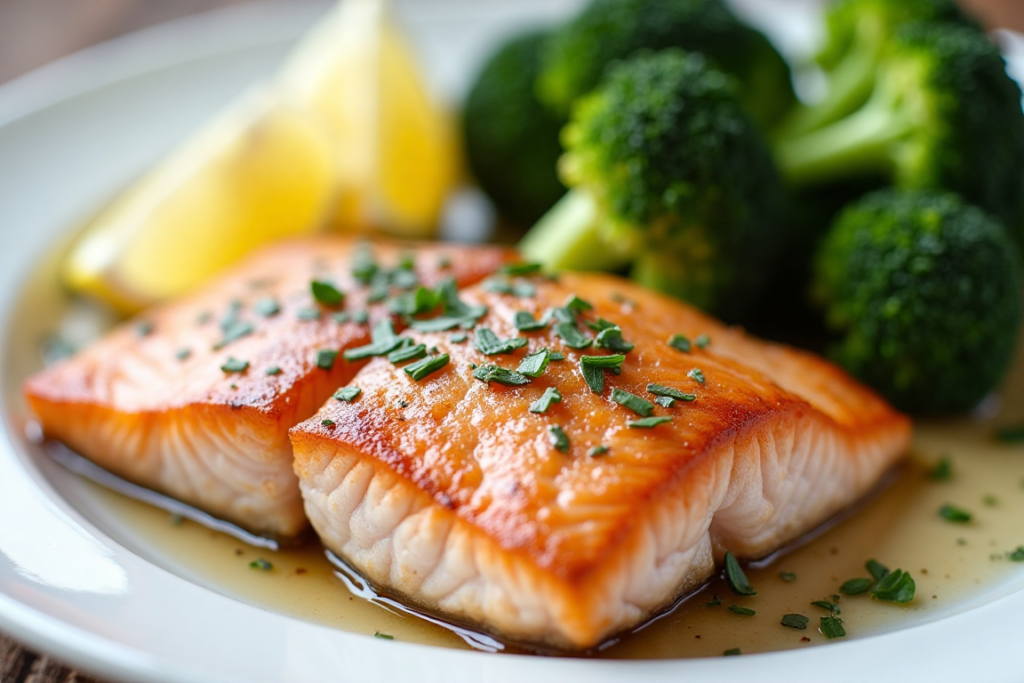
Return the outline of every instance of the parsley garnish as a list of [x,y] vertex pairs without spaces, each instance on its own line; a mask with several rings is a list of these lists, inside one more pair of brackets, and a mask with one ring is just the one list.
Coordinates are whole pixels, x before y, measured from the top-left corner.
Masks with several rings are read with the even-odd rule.
[[470,327],[487,312],[487,306],[475,306],[466,304],[459,299],[457,285],[453,279],[448,278],[439,285],[436,291],[436,296],[442,305],[442,315],[430,319],[410,321],[410,325],[414,330],[426,332],[436,332],[449,330],[460,325],[466,328]]
[[1018,546],[1014,551],[1007,553],[1007,556],[1010,561],[1019,562],[1024,562],[1024,546]]
[[429,356],[404,368],[404,372],[410,376],[414,381],[418,381],[439,370],[448,364],[450,359],[449,354],[442,354],[437,356]]
[[832,615],[837,615],[841,613],[839,606],[833,602],[825,600],[820,600],[816,601],[813,601],[809,604],[828,610]]
[[263,317],[270,317],[279,313],[281,309],[277,300],[269,297],[261,298],[254,302],[253,307],[257,314]]
[[727,582],[730,587],[736,594],[746,596],[753,596],[757,594],[752,587],[735,556],[729,550],[725,554],[725,570]]
[[265,374],[269,376],[275,376],[281,374],[282,370],[277,366],[272,366],[265,369]]
[[363,310],[361,311],[352,312],[351,317],[352,321],[358,324],[366,324],[369,319],[369,315],[368,311]]
[[959,523],[969,523],[972,518],[972,514],[951,504],[944,504],[939,510],[938,515],[950,522]]
[[564,308],[580,313],[587,310],[592,310],[593,308],[592,304],[582,299],[575,294],[571,294],[563,304]]
[[336,400],[350,403],[358,397],[361,393],[361,388],[353,386],[340,388],[331,396]]
[[877,599],[899,603],[910,602],[914,597],[916,585],[910,574],[900,569],[896,569],[881,579],[871,593]]
[[353,277],[364,285],[369,283],[379,268],[376,262],[371,245],[364,243],[360,243],[355,247],[351,262],[351,272]]
[[832,639],[846,636],[846,632],[843,626],[842,620],[834,616],[824,616],[820,618],[820,631],[827,639]]
[[218,350],[230,343],[246,336],[255,331],[255,326],[251,323],[237,320],[233,320],[222,326],[223,334],[222,339],[214,345],[213,349]]
[[939,481],[949,481],[952,477],[952,468],[950,460],[947,456],[943,456],[929,472],[928,475],[932,480]]
[[458,344],[464,343],[468,339],[468,335],[464,332],[454,333],[455,334],[450,335],[449,340],[451,343]]
[[525,263],[505,264],[498,271],[503,274],[515,276],[522,275],[527,275],[539,272],[542,268],[542,264],[534,262],[523,262]]
[[652,428],[665,423],[671,422],[672,418],[669,416],[651,416],[627,422],[627,427],[632,428]]
[[716,607],[722,604],[721,598],[717,594],[713,596],[712,600],[708,601],[705,606],[707,608],[711,608]]
[[249,362],[237,359],[233,357],[229,357],[221,367],[221,370],[227,373],[243,373],[249,366]]
[[646,390],[650,393],[658,396],[669,397],[680,401],[691,402],[696,399],[696,394],[686,393],[668,386],[656,384],[648,384]]
[[321,425],[328,427],[332,427],[336,424],[333,420],[324,418],[326,419],[321,420]]
[[586,348],[592,345],[593,339],[579,330],[578,326],[573,322],[558,322],[554,327],[555,334],[561,338],[566,345],[574,349],[581,349]]
[[603,348],[620,353],[627,353],[634,349],[635,345],[624,340],[622,336],[621,328],[617,326],[611,326],[600,331],[595,340],[595,346],[599,348]]
[[375,356],[386,355],[403,343],[403,339],[395,334],[391,321],[386,318],[377,323],[371,331],[371,343],[365,346],[344,350],[343,357],[347,360],[357,360]]
[[550,353],[550,361],[561,361],[565,359],[565,355],[563,353],[555,351]]
[[676,399],[666,396],[657,396],[654,401],[657,404],[665,408],[671,408],[675,405]]
[[649,417],[652,413],[654,408],[653,404],[631,393],[618,388],[613,388],[611,395],[611,400],[621,405],[638,414],[642,417]]
[[873,583],[873,579],[861,578],[856,578],[845,581],[840,587],[840,592],[848,596],[861,594],[866,592],[871,589]]
[[321,304],[328,306],[337,306],[344,302],[344,293],[337,289],[331,282],[320,280],[312,280],[310,284],[311,292],[314,299]]
[[350,318],[349,314],[345,312],[334,312],[331,317],[334,322],[341,324],[348,322]]
[[982,499],[983,504],[989,507],[994,507],[998,505],[998,500],[995,496],[990,494],[986,494]]
[[586,320],[584,322],[590,329],[596,332],[601,332],[607,329],[618,327],[616,324],[599,317],[596,321]]
[[254,560],[249,563],[249,568],[265,571],[270,571],[273,567],[272,563],[262,558],[257,558],[259,559]]
[[390,310],[399,315],[410,316],[429,312],[439,304],[438,292],[419,285],[415,290],[403,293],[389,300],[388,305]]
[[797,614],[787,614],[782,617],[780,624],[784,626],[795,629],[802,630],[806,629],[809,622],[809,618],[803,615]]
[[321,349],[317,351],[316,366],[321,369],[327,370],[331,370],[338,355],[338,351],[329,349]]
[[705,384],[705,378],[702,371],[698,368],[692,368],[686,375],[701,384]]
[[396,364],[403,362],[415,360],[424,357],[427,352],[426,345],[421,343],[416,345],[408,346],[396,350],[388,354],[387,358],[391,363]]
[[514,315],[514,325],[518,331],[536,331],[544,328],[547,324],[545,320],[537,321],[531,313],[524,311],[517,311]]
[[308,307],[302,307],[297,312],[297,316],[300,320],[307,321],[315,321],[320,319],[321,313],[319,309]]
[[493,381],[507,386],[524,385],[530,383],[531,379],[520,373],[497,366],[493,365],[485,365],[477,367],[473,371],[473,377],[487,384]]
[[587,452],[587,456],[592,458],[602,456],[608,453],[610,449],[606,446],[602,445],[597,445],[590,448]]
[[729,611],[739,615],[746,616],[752,616],[756,615],[756,611],[752,609],[733,604],[728,609]]
[[532,403],[529,407],[530,413],[542,414],[546,412],[553,403],[561,403],[562,397],[556,388],[545,388],[545,390],[541,397]]
[[530,377],[535,378],[543,374],[547,367],[549,362],[550,353],[546,348],[536,352],[525,356],[517,368],[517,372],[521,373]]
[[694,342],[697,347],[703,349],[707,347],[711,342],[710,337],[706,334],[700,334],[695,338]]
[[580,357],[580,368],[585,380],[593,393],[602,395],[604,388],[604,370],[619,370],[626,357],[621,354],[615,355],[597,356],[585,355]]
[[493,355],[510,354],[529,343],[526,338],[520,337],[505,339],[501,339],[492,331],[488,328],[482,327],[477,329],[474,344],[475,348],[482,353],[489,356]]
[[373,635],[376,638],[388,640],[394,640],[394,636],[389,634],[384,633],[379,631],[375,631]]
[[739,656],[742,654],[740,648],[732,648],[724,651],[722,656]]
[[418,276],[412,268],[407,268],[401,267],[391,273],[392,284],[396,287],[400,289],[406,290],[416,286],[418,282]]
[[879,581],[889,574],[890,570],[875,559],[869,559],[865,564],[866,568],[873,577],[875,581]]
[[569,440],[567,435],[561,427],[557,425],[552,425],[548,427],[549,437],[549,441],[554,448],[564,453],[569,451]]
[[689,353],[691,350],[691,342],[687,337],[681,334],[673,334],[668,340],[668,345],[680,351]]

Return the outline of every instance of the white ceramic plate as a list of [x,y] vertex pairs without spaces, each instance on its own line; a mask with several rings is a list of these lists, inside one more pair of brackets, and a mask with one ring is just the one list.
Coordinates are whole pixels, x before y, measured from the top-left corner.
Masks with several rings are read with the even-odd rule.
[[[102,676],[136,682],[198,683],[209,681],[320,683],[415,680],[421,683],[583,681],[786,681],[825,678],[832,680],[1019,680],[1020,614],[1024,613],[1024,579],[1015,576],[950,609],[946,618],[885,634],[797,652],[699,660],[633,662],[490,655],[386,641],[311,624],[245,604],[208,590],[142,558],[127,545],[116,521],[97,513],[99,504],[81,481],[46,458],[26,439],[18,384],[36,366],[39,339],[61,314],[62,300],[53,282],[32,282],[46,277],[45,260],[69,231],[139,171],[255,78],[272,70],[299,33],[325,5],[294,3],[247,6],[177,22],[96,47],[0,88],[0,300],[4,323],[0,359],[3,422],[0,437],[0,628],[39,649]],[[406,0],[403,14],[436,86],[450,97],[458,95],[478,58],[498,33],[563,14],[575,3],[550,0]],[[742,10],[767,21],[776,37],[785,33],[795,48],[813,38],[807,3],[796,0],[747,0]]]

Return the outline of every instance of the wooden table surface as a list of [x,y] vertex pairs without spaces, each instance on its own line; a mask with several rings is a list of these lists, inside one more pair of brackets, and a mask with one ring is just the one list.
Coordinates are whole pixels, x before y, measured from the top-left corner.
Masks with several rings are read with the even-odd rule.
[[[190,14],[228,5],[241,4],[254,0],[0,0],[0,84],[41,65],[101,41],[151,25]],[[96,679],[64,666],[47,656],[30,652],[0,633],[0,683],[101,683]],[[988,26],[1013,28],[1024,32],[1024,0],[962,0],[963,4],[982,17]]]

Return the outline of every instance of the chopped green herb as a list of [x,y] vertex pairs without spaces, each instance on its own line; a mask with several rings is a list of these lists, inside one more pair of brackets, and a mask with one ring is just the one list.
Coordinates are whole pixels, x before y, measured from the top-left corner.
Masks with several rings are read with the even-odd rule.
[[691,342],[686,336],[679,334],[674,334],[669,338],[667,343],[672,347],[680,351],[689,353],[691,350]]
[[243,373],[249,366],[249,362],[237,359],[233,357],[229,357],[221,367],[221,370],[227,373]]
[[824,616],[820,618],[820,631],[826,638],[831,639],[843,637],[847,635],[843,625],[842,620],[834,616]]
[[710,608],[716,607],[722,604],[720,597],[716,593],[710,601],[706,603],[705,607]]
[[722,656],[739,656],[742,654],[740,648],[732,648],[724,651]]
[[388,296],[390,288],[390,277],[388,272],[384,271],[378,271],[371,280],[369,293],[367,295],[367,301],[370,303],[376,303],[385,300]]
[[427,352],[426,345],[423,343],[400,348],[388,354],[387,358],[389,362],[396,364],[409,361],[416,360],[425,356]]
[[552,425],[548,427],[549,437],[549,441],[554,448],[564,453],[569,451],[569,440],[567,435],[561,427],[557,425]]
[[990,507],[994,507],[998,505],[998,500],[995,496],[990,494],[986,494],[982,499],[983,505]]
[[969,523],[972,518],[972,514],[951,504],[944,504],[939,510],[938,515],[948,521],[956,523]]
[[833,602],[825,600],[819,600],[817,601],[812,601],[810,604],[817,607],[828,610],[831,614],[837,615],[841,613],[839,606]]
[[154,326],[152,322],[148,321],[141,321],[135,324],[135,330],[138,336],[143,337],[149,336],[154,331]]
[[362,310],[364,311],[357,311],[352,313],[351,316],[352,321],[358,324],[366,324],[369,320],[369,315],[368,311]]
[[523,262],[525,263],[506,264],[499,269],[500,273],[507,275],[517,276],[522,275],[527,275],[539,272],[542,268],[542,264],[534,262]]
[[632,428],[644,428],[642,429],[652,428],[665,423],[671,422],[672,418],[669,416],[651,416],[627,422],[627,427]]
[[492,331],[488,328],[482,327],[476,330],[474,345],[477,350],[486,355],[494,355],[509,354],[527,345],[528,341],[526,338],[520,337],[505,339],[501,339]]
[[557,322],[571,323],[575,324],[576,321],[574,313],[569,309],[564,307],[554,307],[546,312],[544,319],[545,321],[549,321],[553,320]]
[[781,571],[778,575],[781,580],[788,583],[796,581],[797,577],[796,573],[792,572]]
[[334,322],[341,324],[348,322],[350,318],[349,314],[345,312],[337,312],[333,313],[331,317]]
[[587,452],[587,456],[592,458],[602,456],[608,453],[610,449],[606,446],[602,445],[597,445],[590,448]]
[[887,567],[876,560],[870,558],[865,564],[865,566],[876,582],[884,578],[890,571]]
[[307,321],[314,321],[319,320],[321,316],[321,312],[319,309],[308,307],[302,307],[297,312],[297,316],[300,320]]
[[757,594],[752,587],[735,556],[729,550],[725,554],[725,573],[728,584],[733,592],[739,595],[748,596],[753,596]]
[[361,388],[353,386],[339,388],[333,395],[333,398],[339,401],[350,403],[358,397],[361,393]]
[[439,370],[449,363],[450,359],[448,353],[435,356],[429,356],[404,368],[404,372],[410,376],[414,381],[418,381]]
[[1024,562],[1024,546],[1018,546],[1014,551],[1007,553],[1008,559],[1015,562]]
[[353,277],[364,285],[369,284],[379,268],[376,262],[372,248],[368,243],[360,243],[353,251],[351,262],[351,272]]
[[611,395],[611,400],[621,405],[638,414],[642,417],[649,417],[652,413],[654,408],[653,404],[631,393],[618,388],[613,388]]
[[669,397],[680,401],[691,402],[696,399],[696,394],[686,393],[679,390],[666,386],[657,384],[648,384],[646,390],[650,393],[658,396]]
[[177,360],[182,361],[187,360],[192,354],[191,349],[187,348],[181,348],[176,352],[175,356]]
[[249,563],[249,568],[265,571],[270,571],[273,567],[272,563],[262,558],[257,558],[259,559],[254,560]]
[[872,587],[873,581],[872,579],[862,578],[856,578],[845,581],[840,587],[840,592],[846,595],[857,595],[865,593]]
[[614,371],[620,368],[625,359],[623,354],[598,356],[585,355],[580,357],[580,368],[585,380],[593,393],[602,395],[604,388],[604,370],[610,370]]
[[418,284],[418,277],[414,270],[410,269],[400,268],[392,272],[391,276],[392,284],[396,287],[403,290],[411,289]]
[[534,331],[542,329],[546,326],[546,321],[537,321],[532,314],[526,311],[517,311],[514,315],[514,325],[518,331]]
[[752,616],[756,615],[756,611],[752,609],[733,604],[728,609],[729,611],[739,615],[748,616]]
[[520,373],[497,366],[491,365],[483,365],[474,369],[473,373],[473,377],[488,384],[493,381],[508,386],[524,385],[530,383],[531,379]]
[[896,569],[881,579],[871,593],[876,599],[899,603],[910,602],[914,597],[916,585],[910,574],[900,569]]
[[546,348],[524,357],[517,368],[517,372],[535,378],[544,373],[548,365],[550,353]]
[[458,332],[450,335],[449,340],[452,343],[459,344],[463,343],[468,340],[468,335],[464,332]]
[[224,333],[222,339],[213,346],[214,350],[218,350],[232,342],[247,336],[255,331],[255,326],[251,323],[238,320],[234,320],[222,327]]
[[429,312],[437,306],[439,301],[437,292],[419,285],[415,290],[402,293],[388,301],[389,310],[399,315],[411,316]]
[[511,282],[507,277],[501,276],[495,276],[484,281],[481,285],[485,291],[515,296],[524,298],[533,296],[536,292],[535,286],[531,283],[521,279],[517,279]]
[[330,349],[321,349],[317,351],[316,366],[321,369],[327,370],[331,370],[338,355],[338,351]]
[[280,305],[276,299],[268,297],[264,297],[255,301],[253,305],[254,310],[262,317],[270,317],[279,313],[281,309]]
[[676,404],[676,399],[666,396],[657,396],[654,401],[657,404],[665,408],[671,408]]
[[238,388],[236,383],[233,383],[229,385],[232,390],[237,390],[237,388]]
[[1000,428],[995,431],[995,439],[1000,442],[1007,443],[1018,443],[1024,441],[1024,425],[1015,425]]
[[586,325],[588,327],[592,330],[599,333],[608,329],[618,327],[616,324],[599,317],[596,321],[588,320],[583,321]]
[[574,349],[581,349],[586,348],[592,345],[593,339],[579,330],[575,323],[571,322],[558,322],[554,327],[555,334],[561,338],[566,345]]
[[582,299],[575,294],[571,294],[563,304],[563,307],[570,310],[579,313],[581,313],[587,310],[592,310],[593,308],[592,304]]
[[394,350],[404,343],[402,338],[395,334],[391,321],[386,318],[378,322],[371,331],[371,343],[364,346],[344,350],[343,357],[347,360],[357,360],[375,356],[383,356]]
[[213,317],[212,313],[208,311],[204,311],[197,316],[196,321],[197,325],[202,325],[207,323],[211,321]]
[[416,330],[426,332],[436,332],[449,330],[460,325],[466,328],[472,327],[476,320],[483,316],[487,311],[487,307],[469,305],[461,301],[458,296],[458,288],[454,279],[448,278],[438,285],[435,294],[442,307],[442,315],[425,320],[416,320],[410,321],[410,326]]
[[275,376],[281,374],[282,370],[277,366],[270,366],[265,370],[265,374],[269,376]]
[[412,270],[415,266],[415,253],[411,251],[403,251],[399,256],[398,270]]
[[951,479],[952,475],[952,469],[951,462],[948,456],[943,456],[929,472],[928,475],[932,480],[939,481],[947,481]]
[[785,614],[780,621],[781,625],[794,629],[803,630],[807,628],[809,622],[809,618],[803,615],[797,614]]
[[706,334],[700,334],[695,338],[694,342],[697,347],[703,349],[707,347],[711,342],[710,337]]
[[563,353],[555,351],[550,353],[549,359],[552,361],[561,361],[565,360],[565,356]]
[[596,347],[603,348],[620,353],[628,353],[634,349],[635,345],[624,340],[622,336],[621,328],[614,326],[603,329],[599,332],[594,342]]
[[321,304],[328,306],[337,306],[344,302],[344,293],[337,289],[331,282],[313,279],[310,284],[311,292],[314,299]]
[[336,424],[335,423],[334,421],[330,419],[324,419],[320,422],[323,426],[332,427]]
[[542,414],[546,412],[553,403],[561,403],[562,397],[556,388],[545,388],[545,390],[541,397],[532,403],[529,408],[530,413]]
[[686,375],[701,384],[705,384],[705,378],[702,371],[698,368],[692,368]]
[[384,633],[379,631],[375,631],[373,635],[376,638],[388,640],[394,640],[394,636],[389,634]]

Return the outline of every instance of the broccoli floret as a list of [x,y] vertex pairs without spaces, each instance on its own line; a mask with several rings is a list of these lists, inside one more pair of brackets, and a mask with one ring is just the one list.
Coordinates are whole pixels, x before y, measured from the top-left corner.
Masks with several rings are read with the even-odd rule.
[[842,335],[832,354],[846,369],[880,391],[899,408],[918,413],[940,413],[970,409],[998,384],[1010,362],[1023,310],[1021,264],[1004,228],[997,220],[948,192],[885,190],[868,195],[842,212],[822,245],[815,264],[814,297],[824,308],[827,324]]
[[816,60],[826,75],[827,94],[823,100],[811,106],[795,106],[778,128],[786,135],[804,133],[841,118],[863,104],[872,92],[878,65],[885,48],[902,28],[913,23],[926,22],[957,24],[980,31],[980,27],[960,9],[955,0],[841,0],[830,5],[826,14],[826,41]]
[[735,79],[710,66],[703,55],[667,49],[657,54],[639,54],[611,69],[599,89],[578,102],[562,137],[567,151],[560,163],[563,179],[573,189],[532,229],[520,246],[527,257],[555,269],[612,269],[633,262],[632,276],[640,282],[726,316],[735,315],[760,282],[779,246],[783,194],[781,181],[767,147],[739,105]]
[[776,153],[781,171],[794,186],[805,186],[869,175],[881,175],[901,189],[949,189],[1001,219],[1016,238],[1024,218],[1024,115],[1021,110],[1021,90],[1007,75],[999,51],[985,36],[970,28],[933,23],[904,26],[886,49],[878,65],[876,81],[870,99],[853,113],[823,128],[777,142]]
[[582,12],[554,35],[544,55],[538,85],[541,100],[557,112],[568,113],[574,101],[596,87],[609,64],[628,57],[640,49],[656,50],[674,48],[703,53],[723,70],[737,77],[742,83],[741,99],[749,114],[759,123],[766,126],[777,121],[794,103],[789,67],[763,35],[740,22],[721,0],[593,0]]
[[522,225],[530,226],[566,192],[557,175],[557,161],[562,151],[558,137],[565,118],[554,115],[536,99],[534,85],[539,69],[539,55],[550,34],[545,31],[534,31],[511,38],[490,57],[476,79],[466,99],[463,115],[463,138],[470,171],[501,213]]

